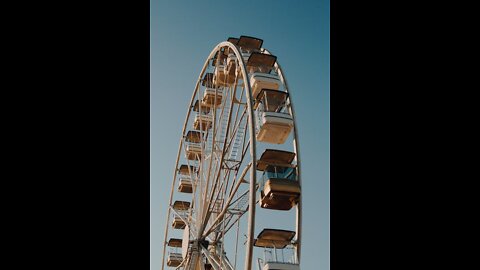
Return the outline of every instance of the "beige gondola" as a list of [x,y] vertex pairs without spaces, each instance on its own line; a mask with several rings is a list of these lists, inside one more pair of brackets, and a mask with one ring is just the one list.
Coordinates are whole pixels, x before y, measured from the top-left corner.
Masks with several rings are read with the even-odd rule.
[[212,73],[206,73],[203,79],[202,80],[202,85],[208,88],[212,88],[214,87],[213,80],[214,74]]
[[186,193],[192,193],[193,191],[193,187],[191,179],[186,177],[182,177],[179,179],[178,190],[179,192]]
[[188,210],[190,206],[190,202],[184,201],[175,201],[173,205],[173,209],[177,210],[178,211],[183,211]]
[[237,69],[236,70],[237,64],[237,60],[235,55],[233,52],[229,54],[226,60],[226,62],[225,75],[226,73],[231,81],[232,79],[232,84],[234,81],[235,77]]
[[228,87],[233,85],[235,81],[235,76],[236,66],[232,66],[234,67],[232,68],[228,66],[219,66],[215,69],[215,73],[214,82],[217,87]]
[[263,43],[263,40],[258,38],[247,36],[241,36],[238,40],[237,44],[236,45],[240,48],[242,52],[256,52],[260,51],[261,48]]
[[213,79],[213,82],[216,87],[226,87],[230,86],[234,83],[235,79],[235,70],[229,70],[229,63],[226,58],[229,58],[229,54],[230,50],[228,48],[223,51],[222,50],[218,51],[214,58],[215,66],[215,71]]
[[257,162],[257,170],[264,171],[264,175],[265,182],[261,191],[260,204],[262,208],[285,211],[290,209],[297,204],[301,195],[301,188],[299,183],[296,179],[296,166],[291,164],[295,157],[295,153],[280,150],[270,149],[266,149],[259,160]]
[[181,254],[179,253],[175,253],[171,252],[173,253],[169,253],[167,263],[168,266],[173,267],[177,267],[182,263],[183,259]]
[[186,151],[187,159],[192,160],[197,160],[201,154],[202,149],[200,144],[201,140],[201,133],[198,131],[189,131],[185,137],[186,145]]
[[246,65],[248,73],[252,75],[249,76],[252,94],[254,98],[259,94],[262,89],[278,90],[282,84],[277,74],[270,74],[273,68],[276,61],[276,56],[257,52],[253,52],[249,57]]
[[182,175],[190,175],[190,170],[192,173],[196,173],[197,171],[197,167],[193,166],[185,165],[187,164],[182,164],[178,170],[179,174]]
[[277,74],[271,74],[256,72],[250,75],[250,82],[252,94],[252,97],[256,97],[262,89],[268,89],[277,90],[280,88],[281,82]]
[[218,67],[220,65],[224,65],[224,63],[225,59],[228,54],[227,53],[228,48],[222,48],[218,51],[217,51],[212,59],[212,66]]
[[203,95],[202,102],[202,106],[215,107],[217,107],[221,105],[223,97],[223,91],[220,89],[210,88],[206,88]]
[[186,226],[186,224],[180,217],[176,216],[173,219],[172,223],[172,227],[175,229],[184,229]]
[[301,191],[300,186],[298,182],[287,179],[275,178],[270,178],[264,183],[264,188],[261,192],[260,204],[262,208],[277,210],[289,210],[298,203],[300,197]]
[[185,134],[185,139],[187,142],[194,143],[200,143],[201,141],[201,133],[198,131],[188,131],[186,135]]
[[255,104],[257,118],[257,123],[258,127],[256,131],[256,137],[258,141],[275,144],[284,144],[293,128],[294,122],[292,117],[286,110],[286,104],[288,97],[288,93],[280,91],[268,89],[262,89],[257,96]]
[[202,106],[211,107],[217,107],[221,104],[223,96],[223,93],[221,89],[215,88],[214,89],[215,85],[213,81],[214,75],[213,73],[206,73],[202,81],[202,85],[206,87],[206,88],[203,95],[202,102]]
[[257,170],[261,171],[265,171],[265,170],[269,165],[281,167],[294,167],[296,166],[291,164],[293,161],[295,157],[295,153],[287,151],[275,149],[266,149],[262,154],[259,160],[257,160]]
[[199,113],[196,115],[195,116],[193,125],[194,129],[199,130],[205,131],[211,128],[212,127],[213,117],[211,114],[203,114]]
[[199,159],[199,155],[201,155],[201,148],[200,144],[191,143],[186,145],[187,159],[192,160],[197,160]]
[[189,144],[186,146],[187,158],[187,159],[192,160],[198,160],[201,153],[201,146],[198,144]]
[[[228,40],[236,45],[240,50],[241,56],[246,64],[249,58],[253,52],[260,52],[261,47],[264,40],[253,37],[247,36],[242,36],[238,39],[230,38]],[[237,59],[235,55],[232,50],[227,49],[226,51],[228,56],[226,60],[225,74],[227,74],[230,83],[234,83],[237,71],[238,73],[239,71],[237,68]]]
[[[295,256],[290,260],[285,261],[282,250],[282,258],[280,262],[277,257],[277,249],[293,248],[292,244],[294,243],[292,241],[297,232],[287,230],[271,229],[264,229],[256,238],[254,244],[255,246],[264,248],[265,254],[269,253],[269,259],[266,255],[264,258],[262,270],[300,270],[298,262]],[[271,251],[267,251],[268,248]]]
[[[239,39],[237,38],[233,38],[231,37],[227,39],[227,41],[232,43],[233,44],[237,46],[239,41]],[[225,50],[225,55],[228,56],[234,53],[234,52],[231,48],[227,47]],[[241,52],[241,49],[240,50]]]
[[211,112],[210,107],[206,106],[202,106],[202,105],[197,99],[193,107],[193,111],[198,112],[196,113],[200,112],[204,114],[207,114]]
[[269,54],[266,54],[258,52],[253,52],[249,57],[247,62],[246,63],[247,71],[250,73],[254,73],[256,72],[269,74],[272,70],[276,61],[277,57],[273,55]]
[[182,247],[182,239],[172,238],[170,238],[167,244],[170,247]]
[[274,229],[266,229],[268,228],[262,230],[257,237],[254,242],[254,246],[259,247],[282,249],[286,247],[291,244],[292,240],[295,235],[294,231]]

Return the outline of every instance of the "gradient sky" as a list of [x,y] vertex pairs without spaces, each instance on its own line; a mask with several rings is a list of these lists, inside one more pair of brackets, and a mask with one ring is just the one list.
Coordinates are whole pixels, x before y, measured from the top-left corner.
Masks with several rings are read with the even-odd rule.
[[330,169],[330,2],[322,0],[308,1],[280,0],[235,1],[195,1],[175,0],[169,1],[151,0],[150,12],[151,16],[151,95],[151,270],[161,270],[162,243],[170,189],[181,132],[195,83],[207,56],[218,43],[230,37],[238,37],[242,35],[254,36],[264,40],[263,46],[276,55],[288,81],[291,98],[295,107],[302,165],[303,227],[302,270],[330,270],[330,217]]

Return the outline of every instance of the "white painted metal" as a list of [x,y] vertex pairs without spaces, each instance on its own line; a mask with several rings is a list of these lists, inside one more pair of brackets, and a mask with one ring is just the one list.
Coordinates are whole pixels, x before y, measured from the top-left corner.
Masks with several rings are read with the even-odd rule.
[[300,268],[298,264],[281,263],[275,262],[267,262],[262,269],[263,270],[300,270]]

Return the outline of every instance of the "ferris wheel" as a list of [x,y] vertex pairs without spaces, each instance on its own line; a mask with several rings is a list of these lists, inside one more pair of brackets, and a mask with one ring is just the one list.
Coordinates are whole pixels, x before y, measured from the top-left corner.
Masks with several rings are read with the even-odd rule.
[[[235,270],[239,269],[280,270],[300,270],[302,214],[300,164],[296,124],[291,95],[284,75],[276,57],[263,47],[263,40],[245,35],[219,43],[208,56],[198,78],[187,112],[179,145],[168,204],[162,260],[162,269],[203,270]],[[278,220],[282,220],[281,225],[288,223],[293,225],[287,229],[280,226]],[[257,228],[261,224],[268,226]]]

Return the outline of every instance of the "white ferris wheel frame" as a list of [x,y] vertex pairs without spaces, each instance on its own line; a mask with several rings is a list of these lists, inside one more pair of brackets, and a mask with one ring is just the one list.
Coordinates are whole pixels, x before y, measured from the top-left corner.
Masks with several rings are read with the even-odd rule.
[[[172,204],[177,174],[178,165],[181,155],[184,138],[191,112],[199,87],[201,81],[211,59],[222,48],[227,47],[234,52],[239,67],[242,73],[247,101],[247,105],[249,129],[251,166],[250,167],[249,197],[248,216],[248,231],[246,244],[245,266],[245,270],[252,270],[253,247],[255,224],[256,188],[256,161],[257,163],[256,154],[255,119],[254,115],[253,102],[250,83],[245,63],[241,53],[235,45],[228,41],[223,41],[214,47],[205,62],[198,78],[187,111],[186,119],[185,119],[180,140],[175,167],[171,188],[165,228],[162,259],[162,270],[164,270],[165,264],[165,260],[166,248]],[[298,138],[298,132],[292,98],[289,88],[282,69],[277,60],[274,66],[285,89],[289,96],[290,101],[287,107],[290,114],[293,120],[293,145],[297,170],[297,180],[301,187],[301,169]],[[301,247],[302,209],[302,197],[301,195],[296,206],[296,220],[295,224],[296,230],[295,248],[298,261],[300,263]],[[266,49],[262,47],[261,52],[268,54],[272,54]],[[197,232],[202,234],[202,231]]]

